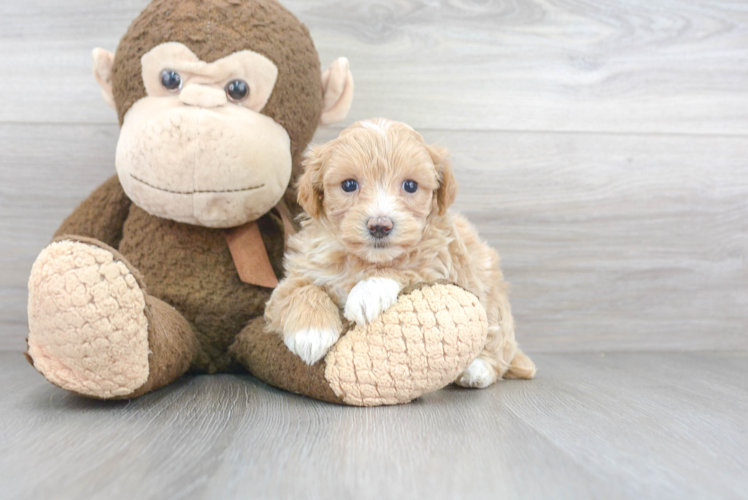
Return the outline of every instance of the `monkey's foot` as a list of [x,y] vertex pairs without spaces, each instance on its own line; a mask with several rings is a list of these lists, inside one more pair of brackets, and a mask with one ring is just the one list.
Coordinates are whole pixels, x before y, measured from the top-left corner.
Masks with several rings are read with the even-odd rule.
[[349,331],[336,343],[326,357],[325,377],[336,396],[349,405],[364,406],[388,405],[406,403],[422,395],[445,387],[469,366],[471,361],[480,353],[486,341],[487,323],[485,310],[474,295],[454,285],[435,284],[404,291],[395,304],[368,325],[360,325]]
[[129,396],[145,384],[149,376],[149,349],[145,294],[134,272],[116,251],[99,242],[81,238],[80,241],[64,240],[54,242],[44,249],[34,264],[29,282],[29,325],[28,354],[35,368],[54,384],[66,390],[90,397],[105,399]]
[[374,406],[402,404],[449,385],[468,367],[485,345],[487,333],[486,313],[476,296],[456,286],[447,284],[424,284],[402,292],[395,303],[367,325],[357,325],[348,330],[332,347],[324,359],[310,366],[288,349],[280,335],[265,332],[266,323],[263,317],[253,319],[238,336],[230,351],[238,361],[257,377],[274,386],[325,401],[357,406]]

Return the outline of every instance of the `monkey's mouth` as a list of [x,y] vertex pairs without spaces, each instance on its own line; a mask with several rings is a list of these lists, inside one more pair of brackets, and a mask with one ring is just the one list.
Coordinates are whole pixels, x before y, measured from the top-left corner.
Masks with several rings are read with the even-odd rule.
[[172,194],[185,195],[216,193],[237,193],[257,190],[265,187],[265,184],[245,188],[220,190],[206,190],[184,191],[178,191],[157,187],[131,174],[130,177],[136,181],[146,186],[156,190]]

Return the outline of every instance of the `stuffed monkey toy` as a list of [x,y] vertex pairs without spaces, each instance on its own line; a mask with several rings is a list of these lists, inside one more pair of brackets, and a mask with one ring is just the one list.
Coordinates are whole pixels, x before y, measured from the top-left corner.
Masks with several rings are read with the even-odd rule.
[[79,395],[101,399],[131,399],[167,385],[187,373],[249,372],[271,385],[325,401],[366,406],[403,403],[451,383],[481,350],[486,336],[486,315],[475,296],[450,284],[425,284],[403,292],[398,303],[367,327],[352,327],[319,363],[309,366],[287,350],[280,337],[265,332],[264,306],[283,271],[284,237],[294,230],[293,217],[299,213],[293,182],[299,175],[302,155],[319,125],[344,120],[353,99],[353,81],[346,59],[340,58],[322,75],[319,58],[307,28],[275,0],[154,0],[131,25],[114,54],[101,49],[94,50],[94,74],[105,101],[117,111],[121,129],[116,155],[116,175],[99,187],[66,219],[34,264],[29,282],[28,361],[53,384]]

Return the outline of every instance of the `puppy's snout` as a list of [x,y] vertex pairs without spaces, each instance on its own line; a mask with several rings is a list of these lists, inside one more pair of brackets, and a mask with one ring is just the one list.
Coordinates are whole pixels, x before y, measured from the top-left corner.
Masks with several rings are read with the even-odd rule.
[[387,236],[392,230],[394,225],[391,219],[386,217],[373,217],[368,220],[367,226],[371,235],[376,238],[383,238]]

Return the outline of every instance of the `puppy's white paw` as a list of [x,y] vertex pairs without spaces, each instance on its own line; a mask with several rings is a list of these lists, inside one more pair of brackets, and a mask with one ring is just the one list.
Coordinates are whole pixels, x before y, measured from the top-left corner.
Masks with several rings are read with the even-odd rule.
[[284,335],[284,342],[290,351],[298,356],[308,365],[312,365],[324,357],[330,348],[340,338],[340,333],[333,329],[317,329],[312,328],[299,331],[289,335]]
[[378,316],[394,304],[397,300],[401,287],[399,283],[389,278],[371,278],[360,282],[353,288],[348,296],[344,310],[344,316],[349,320],[358,324],[363,325],[370,323],[375,320]]
[[479,358],[474,360],[471,364],[458,378],[455,383],[463,387],[484,389],[497,381],[497,373],[487,362]]

